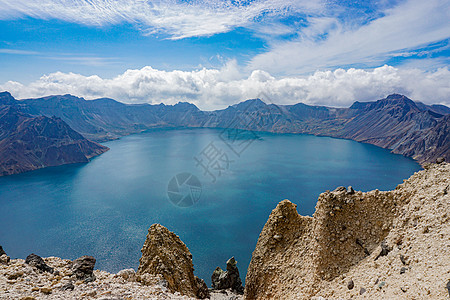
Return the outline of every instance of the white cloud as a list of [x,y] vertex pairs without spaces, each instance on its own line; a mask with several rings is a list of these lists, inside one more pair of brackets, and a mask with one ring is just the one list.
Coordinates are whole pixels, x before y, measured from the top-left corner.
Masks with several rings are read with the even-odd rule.
[[0,49],[0,54],[5,54],[22,55],[38,55],[39,53],[40,52],[32,51],[23,50],[11,49]]
[[438,41],[444,40],[450,37],[450,28],[448,21],[450,17],[450,2],[446,0],[408,0],[395,7],[387,9],[383,16],[362,26],[347,26],[336,18],[329,17],[309,18],[309,26],[299,32],[299,37],[294,40],[273,44],[268,52],[258,55],[252,59],[249,65],[249,70],[262,69],[272,73],[295,74],[303,74],[321,69],[335,68],[341,66],[358,64],[373,67],[381,65],[390,58],[406,51]]
[[127,103],[159,103],[172,104],[182,101],[189,101],[206,110],[223,108],[249,98],[263,97],[263,100],[279,104],[292,104],[300,102],[308,104],[344,107],[351,105],[355,100],[368,101],[382,98],[392,93],[402,93],[415,100],[419,100],[429,104],[436,103],[450,105],[450,72],[448,68],[442,68],[429,73],[418,69],[400,69],[389,66],[380,67],[372,70],[352,69],[337,69],[333,71],[316,71],[313,75],[277,78],[264,71],[256,70],[243,77],[235,61],[231,61],[220,69],[204,69],[192,71],[164,71],[146,67],[139,70],[129,70],[109,80],[98,76],[84,76],[79,74],[58,72],[43,76],[29,85],[10,81],[0,86],[0,90],[8,90],[18,99],[68,93],[90,99],[108,97]]
[[160,32],[167,34],[174,39],[196,36],[202,36],[225,32],[236,26],[247,26],[257,18],[263,18],[275,15],[280,16],[288,13],[299,12],[305,13],[320,12],[323,7],[320,1],[306,0],[263,0],[249,1],[195,0],[187,2],[172,0],[151,1],[147,0],[54,0],[0,0],[0,19],[11,19],[26,16],[43,19],[56,19],[93,26],[102,26],[110,24],[117,24],[124,22],[135,24],[148,34],[152,34]]

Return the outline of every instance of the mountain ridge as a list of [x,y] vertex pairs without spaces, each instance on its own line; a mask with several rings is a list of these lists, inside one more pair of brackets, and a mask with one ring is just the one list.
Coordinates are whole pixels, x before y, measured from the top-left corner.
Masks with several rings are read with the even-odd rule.
[[20,105],[8,94],[0,93],[0,176],[10,175],[52,166],[56,166],[64,164],[88,162],[93,157],[106,152],[109,148],[88,140],[68,126],[62,119],[54,116],[50,117],[44,116],[32,116],[22,111]]
[[180,102],[174,105],[125,104],[110,98],[102,98],[89,100],[71,95],[56,95],[32,99],[15,100],[8,92],[0,93],[0,105],[17,107],[20,111],[33,117],[44,116],[50,118],[56,116],[85,138],[100,143],[127,135],[144,131],[152,128],[173,127],[237,128],[238,129],[279,133],[314,134],[312,135],[349,139],[365,143],[369,143],[415,159],[422,164],[435,161],[440,156],[450,161],[450,119],[446,113],[450,108],[442,105],[427,105],[410,99],[404,95],[393,94],[377,101],[363,102],[355,101],[349,108],[337,108],[322,106],[312,106],[301,103],[290,105],[267,104],[260,99],[249,99],[220,110],[210,111],[203,111],[193,104],[186,102]]

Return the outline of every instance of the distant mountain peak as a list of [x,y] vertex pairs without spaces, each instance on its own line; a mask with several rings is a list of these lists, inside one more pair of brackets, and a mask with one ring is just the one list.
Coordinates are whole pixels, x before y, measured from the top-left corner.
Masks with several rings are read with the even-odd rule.
[[266,106],[267,104],[260,99],[258,98],[254,98],[256,99],[249,99],[241,102],[237,104],[230,106],[240,110],[255,110]]
[[403,95],[394,93],[394,94],[389,95],[384,99],[389,100],[410,100],[409,98]]
[[177,109],[190,110],[199,110],[199,108],[195,105],[191,103],[187,102],[183,102],[179,101],[181,102],[176,103],[173,107]]
[[4,92],[0,92],[0,105],[9,105],[14,104],[16,100],[15,99],[9,92],[5,91]]
[[375,101],[363,102],[355,101],[350,108],[351,109],[382,109],[382,108],[398,106],[412,108],[417,110],[421,110],[417,106],[415,102],[403,95],[399,94],[391,94],[385,98]]

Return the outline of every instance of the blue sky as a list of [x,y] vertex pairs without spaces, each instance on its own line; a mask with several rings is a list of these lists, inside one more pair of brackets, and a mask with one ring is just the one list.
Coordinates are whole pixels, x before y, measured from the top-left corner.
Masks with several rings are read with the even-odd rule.
[[391,92],[401,92],[420,101],[448,104],[450,75],[448,68],[450,60],[450,0],[355,1],[265,0],[241,1],[193,0],[189,1],[101,0],[0,0],[0,89],[11,91],[17,98],[32,97],[61,93],[72,93],[89,99],[106,96],[130,103],[173,103],[187,100],[207,109],[219,108],[247,98],[263,95],[273,102],[284,103],[301,103],[345,106],[356,100],[373,100]]

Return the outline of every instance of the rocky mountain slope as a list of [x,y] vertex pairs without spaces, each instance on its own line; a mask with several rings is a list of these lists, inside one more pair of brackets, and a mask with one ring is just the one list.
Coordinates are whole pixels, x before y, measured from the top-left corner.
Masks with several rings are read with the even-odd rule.
[[55,166],[63,164],[87,162],[91,158],[108,150],[108,148],[86,139],[81,135],[73,130],[61,119],[56,117],[36,116],[32,116],[23,112],[21,108],[13,98],[7,93],[0,93],[0,176],[15,174],[50,166]]
[[296,205],[287,200],[282,201],[272,212],[260,235],[247,272],[244,299],[324,299],[344,299],[353,298],[376,299],[445,299],[450,296],[450,205],[450,164],[442,163],[427,166],[425,170],[416,173],[393,191],[384,191],[356,192],[351,188],[339,187],[335,191],[322,193],[319,198],[313,217],[303,217],[296,212]]
[[184,125],[194,126],[198,125],[204,114],[194,105],[186,103],[181,103],[174,105],[150,105],[146,104],[132,105],[123,104],[112,99],[104,98],[89,101],[70,95],[60,95],[34,99],[29,99],[21,100],[20,103],[23,110],[30,114],[35,115],[56,116],[61,118],[75,130],[87,138],[98,142],[102,142],[155,127],[163,127],[186,126]]
[[156,127],[191,127],[234,128],[282,133],[302,133],[350,139],[379,146],[391,150],[396,153],[411,157],[422,163],[434,161],[441,156],[450,161],[449,143],[449,118],[450,108],[442,105],[428,105],[413,101],[402,95],[394,94],[384,99],[372,102],[355,102],[350,108],[335,108],[305,105],[301,103],[294,105],[281,105],[267,104],[258,99],[248,100],[221,110],[206,112],[189,103],[181,103],[174,105],[126,105],[110,99],[101,99],[89,101],[69,95],[30,99],[20,101],[24,110],[31,114],[60,117],[74,129],[86,137],[99,142]]

